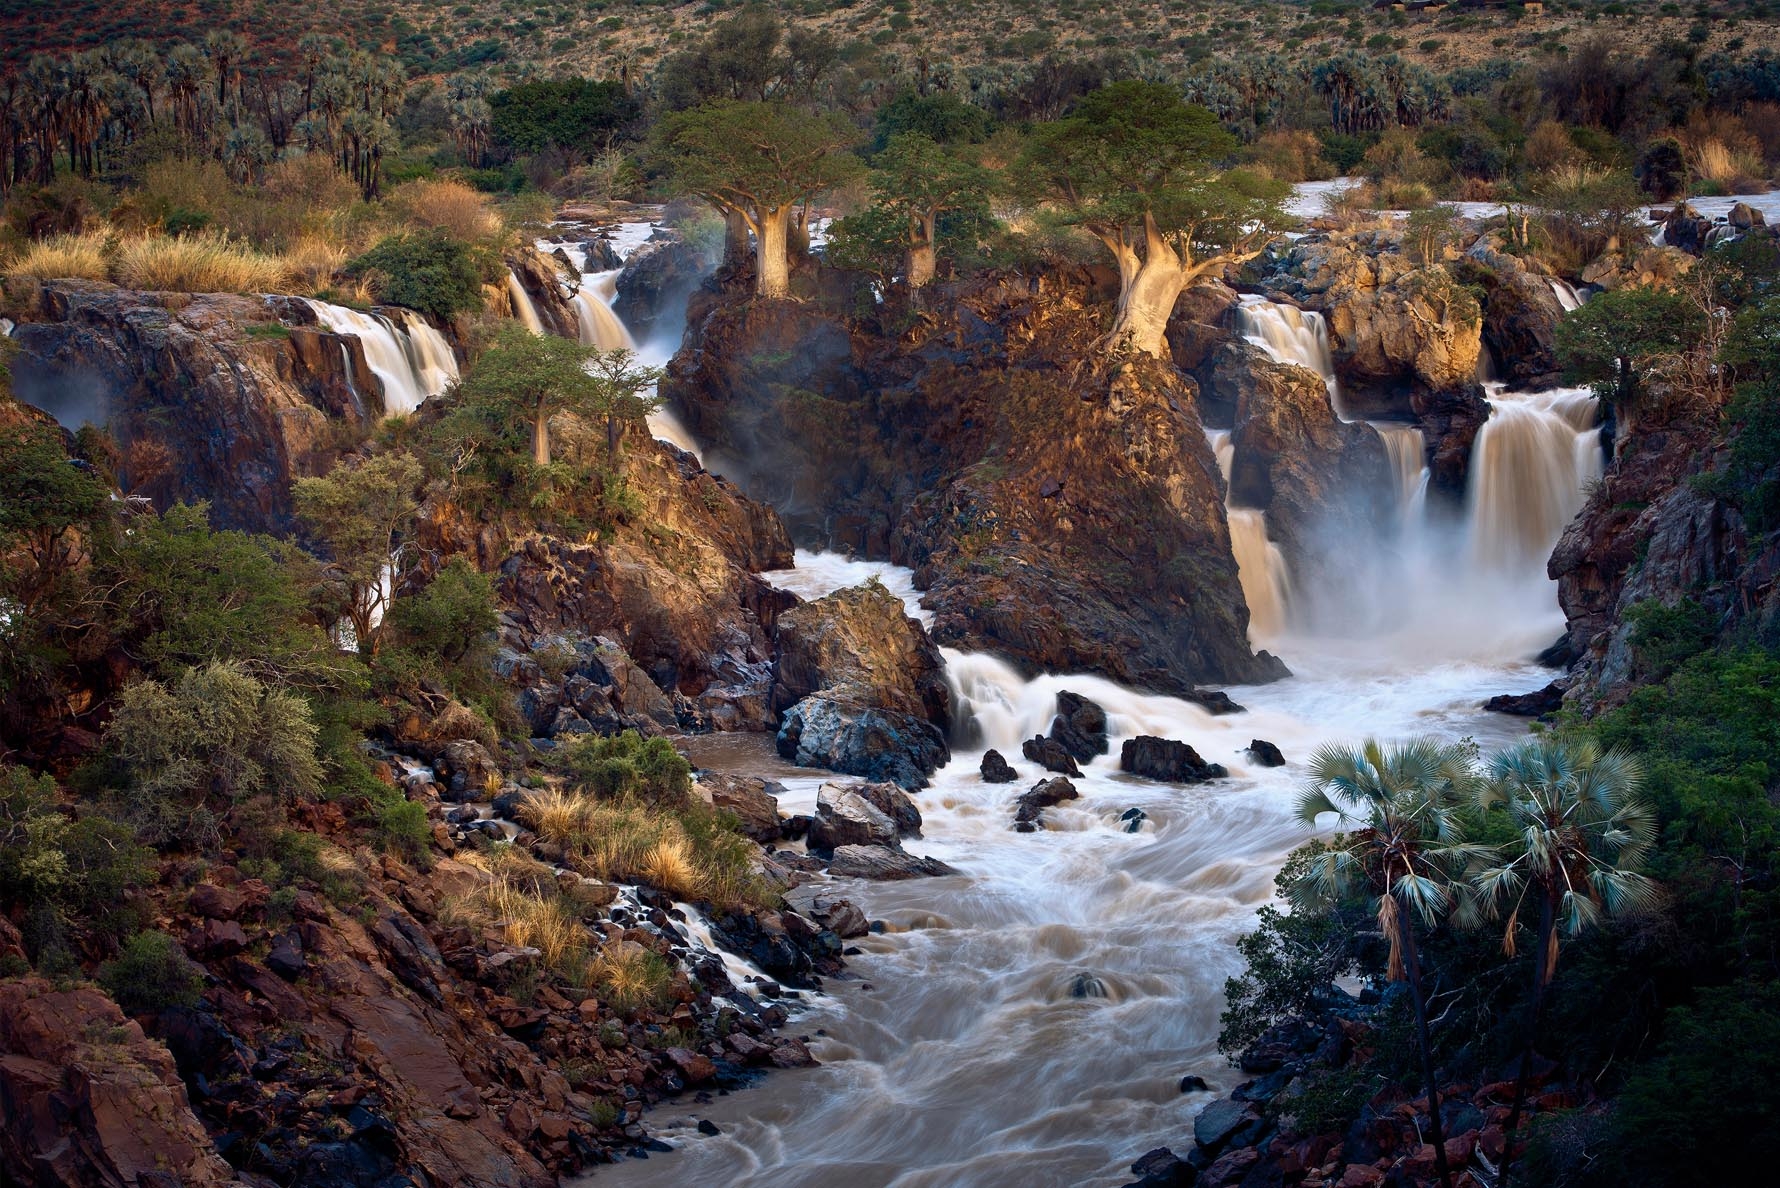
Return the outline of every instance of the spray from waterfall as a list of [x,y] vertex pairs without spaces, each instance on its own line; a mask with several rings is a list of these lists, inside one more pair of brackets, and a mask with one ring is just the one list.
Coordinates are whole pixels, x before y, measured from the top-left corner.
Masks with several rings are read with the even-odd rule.
[[335,333],[358,338],[369,368],[382,384],[385,415],[411,414],[424,400],[436,396],[458,378],[457,362],[444,336],[411,311],[397,310],[401,325],[382,315],[370,314],[312,299],[303,299],[322,325]]

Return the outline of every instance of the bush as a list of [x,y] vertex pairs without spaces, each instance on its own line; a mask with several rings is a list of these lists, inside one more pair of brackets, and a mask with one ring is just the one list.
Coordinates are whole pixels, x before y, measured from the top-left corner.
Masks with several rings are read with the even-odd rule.
[[202,970],[188,959],[171,937],[162,932],[141,932],[128,941],[117,958],[102,965],[98,973],[98,981],[128,1016],[154,1014],[167,1008],[196,1006],[205,982]]
[[215,232],[182,236],[145,236],[128,242],[120,249],[116,263],[116,278],[123,287],[147,291],[260,293],[278,290],[285,282],[284,262]]
[[493,253],[480,252],[446,232],[437,229],[387,238],[344,266],[347,275],[364,280],[380,301],[410,308],[441,320],[483,308],[482,284],[500,278],[499,260]]
[[413,860],[424,858],[432,838],[431,827],[425,804],[401,798],[400,793],[392,793],[390,797],[377,805],[375,811],[375,827],[378,838],[385,848]]
[[76,278],[101,281],[109,279],[105,255],[106,238],[103,232],[89,232],[83,234],[59,235],[30,244],[5,267],[8,275],[31,277],[40,280]]
[[618,735],[605,737],[583,735],[559,747],[553,757],[553,766],[564,773],[579,790],[610,799],[634,795],[648,802],[679,806],[688,803],[691,791],[691,766],[665,738],[645,739],[632,729]]
[[418,228],[440,231],[457,239],[472,243],[493,237],[501,230],[501,222],[489,206],[487,196],[456,180],[417,180],[397,186],[389,195],[388,206],[404,221]]

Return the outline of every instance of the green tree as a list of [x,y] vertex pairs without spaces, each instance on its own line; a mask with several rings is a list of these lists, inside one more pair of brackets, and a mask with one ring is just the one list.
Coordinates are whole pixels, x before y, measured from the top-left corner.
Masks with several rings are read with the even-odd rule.
[[0,431],[0,591],[23,607],[27,614],[34,612],[84,557],[93,537],[109,523],[110,492],[88,467],[69,458],[58,429],[29,422]]
[[541,468],[551,465],[550,418],[563,413],[605,422],[608,463],[616,459],[624,424],[641,423],[659,402],[652,390],[661,376],[658,370],[637,365],[634,352],[623,350],[605,352],[557,337],[533,335],[519,327],[504,327],[491,346],[475,361],[460,387],[465,404],[505,410],[531,423],[532,461]]
[[1236,143],[1207,109],[1187,103],[1176,89],[1164,84],[1130,81],[1109,85],[1083,99],[1068,117],[1038,129],[1023,160],[1024,171],[1064,214],[1103,243],[1117,262],[1122,287],[1109,343],[1161,358],[1165,353],[1164,330],[1177,298],[1186,287],[1216,276],[1229,265],[1254,257],[1286,219],[1279,205],[1285,186],[1238,171],[1220,172],[1216,162],[1234,151]]
[[1333,813],[1347,830],[1312,858],[1294,889],[1299,904],[1319,910],[1361,891],[1376,896],[1376,921],[1390,945],[1386,977],[1409,984],[1428,1106],[1431,1139],[1441,1183],[1450,1188],[1452,1178],[1445,1155],[1421,961],[1414,921],[1431,928],[1455,905],[1454,877],[1475,854],[1477,848],[1464,844],[1460,807],[1471,800],[1477,782],[1468,752],[1462,747],[1423,739],[1389,747],[1371,739],[1357,747],[1328,744],[1311,756],[1309,778],[1296,806],[1300,820],[1311,826],[1325,813]]
[[855,130],[837,114],[810,115],[776,102],[716,101],[667,117],[657,131],[656,152],[672,185],[703,198],[746,224],[756,241],[756,292],[763,297],[782,298],[789,296],[788,234],[793,207],[815,194],[850,180],[861,168],[859,161],[845,150],[857,140]]
[[332,559],[327,572],[338,593],[360,654],[374,655],[382,620],[403,567],[403,552],[419,505],[415,496],[423,476],[421,464],[406,452],[379,454],[358,464],[344,462],[326,476],[299,478],[293,488],[297,515],[327,546]]
[[475,248],[437,228],[427,231],[388,237],[346,264],[343,270],[349,276],[369,279],[379,300],[404,307],[441,319],[483,308],[482,284],[500,277],[499,260],[493,253]]
[[949,152],[922,133],[902,133],[893,137],[873,161],[870,182],[876,206],[901,225],[900,240],[904,256],[904,281],[915,294],[932,280],[936,267],[936,222],[942,213],[967,209],[987,217],[990,176],[986,170]]
[[122,692],[104,738],[122,781],[119,811],[149,844],[190,843],[201,847],[217,838],[220,815],[237,804],[263,794],[285,801],[314,796],[321,786],[322,770],[316,755],[316,729],[307,704],[296,695],[266,687],[237,663],[219,662],[187,670],[174,684],[142,680]]
[[1647,288],[1625,288],[1601,293],[1563,319],[1557,327],[1554,347],[1568,378],[1591,383],[1598,398],[1612,405],[1622,429],[1629,428],[1636,411],[1648,399],[1650,382],[1677,364],[1682,356],[1699,342],[1704,330],[1704,317],[1697,304],[1684,294]]
[[522,83],[487,97],[493,139],[514,153],[534,155],[552,151],[567,161],[582,160],[611,147],[614,138],[639,115],[640,106],[620,82],[565,78]]
[[104,963],[98,971],[98,981],[127,1015],[153,1014],[170,1007],[191,1007],[198,1003],[204,984],[203,971],[185,955],[173,938],[162,932],[143,932],[130,939],[115,960]]
[[390,621],[403,647],[440,658],[452,666],[475,654],[486,651],[499,626],[492,581],[460,555],[449,559],[420,592],[397,599],[390,611]]
[[1524,1106],[1530,1068],[1546,994],[1558,964],[1561,937],[1575,937],[1608,916],[1650,911],[1658,901],[1657,887],[1634,869],[1643,862],[1654,840],[1654,816],[1638,795],[1643,783],[1642,765],[1626,751],[1602,748],[1594,739],[1547,736],[1529,739],[1496,754],[1490,762],[1482,799],[1485,807],[1506,813],[1514,839],[1470,874],[1479,909],[1492,918],[1506,917],[1503,950],[1513,957],[1524,908],[1535,913],[1532,990],[1513,1102],[1505,1129],[1509,1145],[1504,1156],[1497,1188],[1508,1184],[1513,1139]]

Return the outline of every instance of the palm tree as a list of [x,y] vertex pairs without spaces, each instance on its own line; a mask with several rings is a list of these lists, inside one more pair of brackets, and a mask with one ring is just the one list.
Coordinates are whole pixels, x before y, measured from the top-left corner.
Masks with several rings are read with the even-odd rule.
[[1293,894],[1309,903],[1327,903],[1362,890],[1377,896],[1377,920],[1389,943],[1388,980],[1408,982],[1414,1010],[1436,1167],[1442,1185],[1451,1188],[1430,1040],[1415,917],[1431,928],[1455,904],[1454,874],[1475,857],[1476,847],[1464,844],[1458,810],[1472,796],[1477,781],[1468,751],[1459,746],[1425,738],[1389,747],[1371,739],[1356,747],[1329,743],[1316,751],[1310,762],[1310,778],[1297,803],[1299,819],[1312,826],[1323,813],[1334,813],[1346,831],[1315,857]]
[[1529,1070],[1545,995],[1560,955],[1560,936],[1575,936],[1608,916],[1648,911],[1659,901],[1657,885],[1635,871],[1647,853],[1654,837],[1654,817],[1638,796],[1644,775],[1637,757],[1618,749],[1606,750],[1589,738],[1531,737],[1497,754],[1491,761],[1481,800],[1486,808],[1506,811],[1516,837],[1499,851],[1496,860],[1473,871],[1471,882],[1476,901],[1466,908],[1497,919],[1505,913],[1504,951],[1513,957],[1523,909],[1537,911],[1532,998],[1511,1111],[1505,1129],[1507,1142],[1497,1188],[1507,1186],[1513,1139],[1525,1101]]

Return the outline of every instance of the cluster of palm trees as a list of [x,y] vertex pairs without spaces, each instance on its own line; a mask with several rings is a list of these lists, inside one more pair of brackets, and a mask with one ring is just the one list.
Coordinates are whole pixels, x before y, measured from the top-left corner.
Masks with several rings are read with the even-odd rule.
[[[1531,995],[1498,1188],[1506,1186],[1513,1139],[1523,1109],[1540,1016],[1565,937],[1574,937],[1609,916],[1649,911],[1658,904],[1658,886],[1637,872],[1654,841],[1654,817],[1639,795],[1644,775],[1636,757],[1583,738],[1534,737],[1501,751],[1480,769],[1470,748],[1426,739],[1392,746],[1369,740],[1358,746],[1331,744],[1316,751],[1297,810],[1307,825],[1333,813],[1343,831],[1317,852],[1292,892],[1302,906],[1314,908],[1359,895],[1371,897],[1389,949],[1387,979],[1407,983],[1414,1012],[1437,1175],[1450,1188],[1417,931],[1450,919],[1456,926],[1502,925],[1504,951],[1514,956],[1523,927],[1534,933]],[[1505,814],[1511,839],[1497,846],[1472,838],[1491,813]]]
[[199,43],[182,43],[166,48],[138,40],[113,42],[100,49],[65,56],[34,55],[21,70],[0,76],[0,194],[19,184],[50,184],[59,166],[90,177],[143,138],[160,130],[221,161],[238,182],[255,182],[263,168],[290,148],[329,152],[370,197],[378,191],[383,157],[396,146],[392,121],[406,92],[406,73],[396,59],[363,51],[333,53],[327,40],[313,33],[300,40],[294,59],[285,62],[256,51],[236,32],[218,29]]

